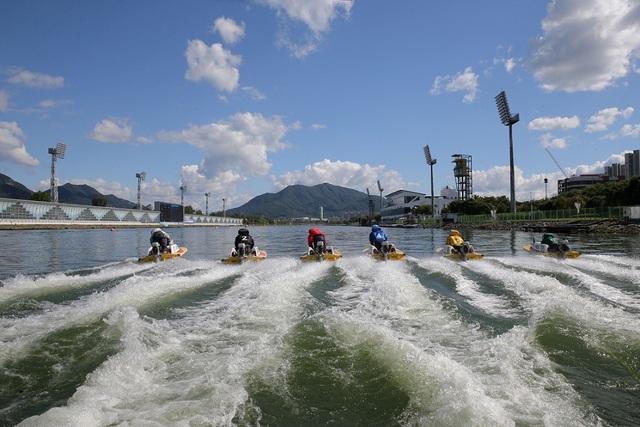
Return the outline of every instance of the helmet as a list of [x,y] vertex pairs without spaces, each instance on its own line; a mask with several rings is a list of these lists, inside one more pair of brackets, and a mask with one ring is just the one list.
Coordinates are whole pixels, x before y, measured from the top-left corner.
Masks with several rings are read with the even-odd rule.
[[248,229],[244,228],[240,228],[238,231],[238,234],[244,236],[250,235]]
[[372,226],[371,231],[373,231],[373,232],[381,230],[381,227],[377,225],[373,225],[375,226]]
[[457,236],[459,235],[459,231],[457,230],[453,230],[453,229],[449,231],[449,235],[452,236]]
[[156,228],[152,230],[151,233],[152,234],[157,233],[155,232],[159,232],[163,231],[159,228]]
[[314,228],[309,229],[309,233],[312,234],[319,234],[321,233],[319,229],[314,227]]

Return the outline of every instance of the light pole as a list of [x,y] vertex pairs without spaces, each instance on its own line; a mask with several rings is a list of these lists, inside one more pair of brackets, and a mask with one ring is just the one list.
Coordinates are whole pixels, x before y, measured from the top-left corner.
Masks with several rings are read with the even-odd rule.
[[509,127],[510,166],[510,186],[511,208],[511,213],[516,214],[515,186],[514,167],[513,145],[512,130],[512,125],[519,121],[519,114],[511,115],[507,101],[506,94],[503,90],[495,98],[496,103],[502,124]]
[[380,194],[380,208],[381,220],[382,218],[382,209],[383,205],[382,198],[383,190],[384,190],[381,186],[381,184],[379,180],[378,179],[377,184]]
[[141,182],[145,180],[146,178],[146,172],[142,172],[140,173],[136,173],[136,178],[138,179],[137,190],[137,195],[138,209],[140,210],[142,209],[141,204]]
[[545,201],[548,197],[547,196],[547,189],[548,179],[546,178],[544,178],[545,190]]
[[434,203],[434,196],[433,173],[433,165],[437,164],[437,159],[432,159],[430,152],[430,150],[429,145],[425,145],[423,150],[424,150],[425,159],[427,164],[430,166],[431,178],[431,200],[432,218],[435,218]]
[[181,193],[181,203],[183,216],[182,220],[184,221],[184,214],[185,210],[184,203],[184,193],[186,192],[187,188],[187,186],[185,185],[180,187]]
[[48,153],[52,155],[51,175],[50,188],[51,201],[58,203],[58,193],[57,166],[57,158],[63,159],[65,154],[66,148],[66,144],[61,143],[57,143],[56,148],[48,148]]
[[212,193],[205,193],[206,201],[205,210],[205,214],[207,217],[208,213],[208,206],[209,198],[211,194]]
[[226,217],[226,206],[227,198],[222,198],[223,206],[223,217]]

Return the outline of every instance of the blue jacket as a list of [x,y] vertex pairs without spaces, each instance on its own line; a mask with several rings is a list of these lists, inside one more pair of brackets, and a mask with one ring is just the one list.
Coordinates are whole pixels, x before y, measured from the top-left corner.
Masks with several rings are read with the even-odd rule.
[[369,236],[369,241],[371,245],[376,245],[376,243],[379,244],[384,241],[387,241],[387,236],[383,230],[378,226],[374,225],[371,232]]

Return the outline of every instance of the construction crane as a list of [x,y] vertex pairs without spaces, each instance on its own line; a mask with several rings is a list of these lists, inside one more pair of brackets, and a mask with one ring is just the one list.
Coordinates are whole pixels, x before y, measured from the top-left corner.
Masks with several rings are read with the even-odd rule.
[[569,176],[568,176],[560,165],[555,158],[547,148],[545,148],[545,149],[549,155],[558,167],[565,177],[565,178],[569,179]]

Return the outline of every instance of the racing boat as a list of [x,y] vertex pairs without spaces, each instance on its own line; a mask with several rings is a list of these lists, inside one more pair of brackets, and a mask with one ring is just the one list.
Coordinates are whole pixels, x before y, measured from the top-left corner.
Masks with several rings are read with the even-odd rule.
[[462,247],[461,251],[457,251],[450,245],[446,245],[442,247],[436,249],[436,252],[446,258],[454,260],[466,261],[471,260],[476,260],[484,258],[484,255],[479,253],[475,251],[471,245],[464,245],[468,242],[465,242]]
[[372,245],[369,250],[370,255],[375,259],[379,261],[396,260],[401,260],[405,258],[405,253],[401,251],[391,244],[384,244],[387,242],[384,242],[379,251],[375,246]]
[[330,247],[324,252],[319,253],[309,249],[308,253],[300,257],[303,262],[316,261],[314,262],[329,261],[335,261],[341,258],[342,254],[337,250]]
[[249,252],[244,253],[244,249],[241,245],[236,252],[235,248],[231,250],[230,256],[223,259],[222,258],[222,262],[226,264],[241,264],[247,261],[251,261],[255,262],[264,260],[267,256],[267,252],[263,250],[259,250],[256,246]]
[[570,248],[565,242],[560,246],[560,250],[556,251],[549,251],[549,246],[540,242],[533,242],[535,243],[524,245],[522,248],[530,254],[556,257],[562,259],[568,258],[573,259],[578,258],[581,254],[580,252],[572,250]]
[[175,244],[169,246],[169,251],[162,253],[158,254],[154,247],[149,248],[147,256],[138,258],[138,262],[142,263],[164,261],[183,256],[187,251],[187,247],[180,247]]

